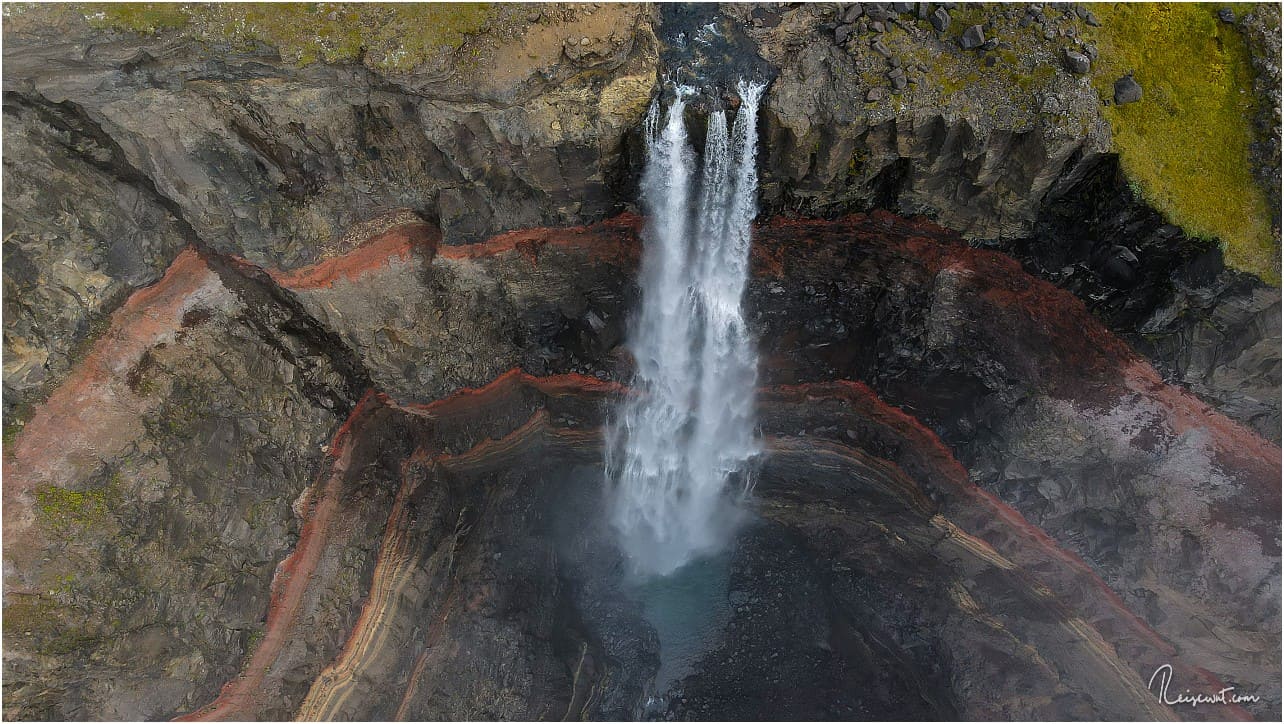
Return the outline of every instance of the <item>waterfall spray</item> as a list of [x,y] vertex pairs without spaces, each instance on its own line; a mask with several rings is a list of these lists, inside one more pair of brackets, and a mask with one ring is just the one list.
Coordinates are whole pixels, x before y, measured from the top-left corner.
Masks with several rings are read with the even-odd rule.
[[710,113],[702,168],[697,182],[696,156],[688,140],[683,114],[692,89],[679,87],[663,118],[658,100],[651,106],[646,121],[647,159],[642,181],[642,202],[648,218],[644,233],[645,251],[641,274],[642,300],[628,343],[636,361],[635,389],[640,393],[624,402],[615,422],[608,470],[615,484],[611,515],[625,550],[641,573],[664,575],[700,556],[716,551],[728,540],[740,516],[730,489],[732,480],[746,480],[747,463],[760,451],[754,432],[754,391],[757,378],[755,345],[742,313],[742,300],[749,271],[750,225],[757,212],[756,126],[763,84],[740,82],[741,104],[729,133],[724,112]]

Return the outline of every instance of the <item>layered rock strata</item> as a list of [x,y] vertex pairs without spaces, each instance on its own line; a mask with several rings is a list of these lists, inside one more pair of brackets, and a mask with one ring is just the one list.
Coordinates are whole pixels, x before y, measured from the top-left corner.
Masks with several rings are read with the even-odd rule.
[[[627,216],[584,228],[526,230],[468,246],[441,246],[433,226],[403,212],[372,223],[350,253],[303,269],[267,271],[211,252],[183,251],[161,281],[131,296],[93,349],[18,436],[6,460],[6,708],[14,717],[373,718],[624,718],[656,712],[653,692],[672,717],[875,717],[913,706],[920,717],[1275,717],[1279,663],[1279,449],[1163,380],[1070,294],[1029,276],[1010,257],[969,247],[940,226],[881,213],[829,221],[773,221],[758,228],[748,307],[766,357],[761,417],[768,444],[754,506],[759,518],[736,539],[729,566],[730,623],[669,692],[650,691],[663,649],[633,594],[602,516],[601,423],[629,363],[617,350],[637,254],[639,219]],[[1230,684],[1265,701],[1244,708],[1167,710],[1146,687],[1151,672],[1168,662],[1182,687],[1214,691]],[[509,311],[460,319],[444,301],[472,296]]]

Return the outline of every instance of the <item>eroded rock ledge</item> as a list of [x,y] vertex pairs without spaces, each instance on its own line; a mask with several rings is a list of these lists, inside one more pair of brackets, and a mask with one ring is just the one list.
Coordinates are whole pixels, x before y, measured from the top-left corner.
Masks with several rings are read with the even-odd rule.
[[[601,514],[601,425],[629,365],[618,349],[638,252],[636,216],[584,227],[513,232],[471,246],[441,246],[435,227],[401,212],[367,225],[349,253],[294,270],[267,270],[211,251],[184,250],[159,283],[131,295],[89,353],[18,435],[5,462],[6,592],[6,708],[17,718],[562,717],[637,717],[663,652],[627,586]],[[1279,654],[1279,448],[1164,381],[1073,296],[1027,274],[1009,256],[970,247],[935,224],[878,213],[833,220],[776,220],[758,228],[748,305],[767,360],[760,412],[768,445],[752,523],[731,551],[729,628],[670,694],[667,710],[675,717],[880,717],[915,700],[923,717],[1278,717]],[[1232,685],[1266,699],[1247,710],[1163,710],[1144,683],[1163,662],[1190,688]],[[726,666],[779,653],[771,668]],[[1018,670],[1022,686],[997,685]]]
[[[443,244],[473,243],[511,229],[593,223],[626,211],[636,196],[640,118],[679,55],[666,54],[685,20],[645,6],[613,5],[590,14],[570,10],[532,24],[520,42],[490,50],[471,70],[461,63],[434,74],[381,73],[358,63],[295,67],[271,52],[208,46],[173,34],[142,36],[71,24],[6,23],[6,112],[5,417],[11,431],[61,382],[107,326],[107,316],[135,290],[153,283],[187,245],[285,272],[317,264],[351,250],[353,225],[396,209],[409,209],[441,230]],[[1092,90],[1060,66],[1063,40],[1034,40],[1019,64],[981,73],[951,37],[934,33],[925,19],[906,14],[885,40],[919,82],[915,93],[867,103],[870,83],[884,84],[885,60],[864,35],[837,42],[830,7],[727,7],[700,9],[738,33],[750,66],[774,78],[763,108],[763,202],[770,213],[834,216],[877,208],[927,215],[972,239],[993,242],[1027,262],[1029,270],[1072,290],[1175,380],[1272,438],[1278,437],[1278,392],[1254,384],[1258,367],[1277,363],[1279,291],[1220,269],[1220,260],[1144,213],[1097,203],[1120,195],[1126,184],[1095,190],[1084,182],[1111,169],[1107,135]],[[908,66],[937,55],[947,59],[940,79]],[[946,81],[966,70],[973,93],[952,93]],[[1091,228],[1056,220],[1068,208]]]

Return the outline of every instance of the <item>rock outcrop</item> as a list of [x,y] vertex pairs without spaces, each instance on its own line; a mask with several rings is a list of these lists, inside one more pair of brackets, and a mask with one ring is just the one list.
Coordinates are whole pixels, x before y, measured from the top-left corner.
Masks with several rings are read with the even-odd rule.
[[[522,40],[436,74],[386,74],[361,63],[292,66],[269,49],[214,48],[171,32],[142,36],[67,24],[5,23],[4,714],[10,719],[1080,718],[1280,718],[1279,290],[1222,267],[1219,251],[1171,226],[1125,191],[1090,87],[1062,66],[1079,20],[1065,13],[1017,59],[994,36],[962,49],[963,15],[870,4],[655,9],[627,4],[537,17]],[[676,669],[603,516],[603,424],[632,370],[624,340],[644,222],[632,212],[641,117],[663,78],[701,40],[729,71],[772,78],[761,125],[764,218],[756,230],[747,311],[763,355],[760,413],[764,444],[751,511],[710,585],[724,617]],[[1167,707],[1149,683],[1167,663],[1176,689],[1259,695],[1244,706]]]
[[[1238,350],[1189,351],[1184,340],[1202,335],[1172,326],[1171,318],[1228,321],[1234,329],[1253,329],[1252,310],[1276,308],[1267,289],[1254,301],[1198,287],[1186,292],[1179,267],[1204,262],[1200,247],[1160,239],[1161,264],[1128,227],[1102,250],[1050,231],[1044,220],[1059,203],[1082,208],[1083,179],[1112,169],[1108,129],[1091,86],[1061,67],[1066,52],[1089,51],[1077,37],[1087,17],[1051,13],[1035,27],[1015,26],[983,55],[955,43],[962,22],[938,31],[928,14],[878,9],[875,15],[822,5],[663,9],[621,5],[543,13],[520,31],[521,43],[502,42],[468,63],[444,63],[423,74],[382,72],[364,64],[291,66],[268,48],[213,47],[172,31],[143,36],[91,27],[73,14],[11,18],[6,24],[5,109],[13,138],[6,148],[6,285],[24,294],[6,296],[5,414],[12,428],[57,384],[129,292],[153,282],[182,246],[192,243],[283,271],[320,263],[352,248],[347,231],[362,220],[405,208],[438,226],[444,244],[470,243],[502,231],[595,222],[628,208],[635,198],[640,120],[663,78],[673,78],[699,46],[708,67],[773,78],[763,107],[763,202],[768,212],[828,216],[877,208],[926,215],[972,239],[993,242],[1031,262],[1031,269],[1070,288],[1097,310],[1102,285],[1068,281],[1062,266],[1113,270],[1106,292],[1129,298],[1136,322],[1107,317],[1118,332],[1169,338],[1142,348],[1174,379],[1271,435],[1280,405],[1250,379],[1216,379],[1189,359],[1236,356]],[[888,91],[885,73],[890,63],[908,85]],[[1152,293],[1134,290],[1138,256]],[[1271,20],[1258,12],[1250,30]],[[1246,344],[1270,346],[1270,336]]]
[[[588,17],[551,28],[533,27],[524,50],[509,44],[487,58],[486,68],[429,79],[417,76],[386,77],[359,65],[293,67],[270,52],[207,48],[192,40],[166,36],[148,37],[97,30],[81,22],[6,24],[5,114],[12,138],[6,145],[5,266],[6,293],[5,416],[12,417],[25,403],[41,399],[66,374],[70,359],[103,328],[103,319],[133,290],[153,282],[184,245],[198,241],[207,249],[283,270],[315,263],[350,249],[349,227],[394,209],[409,208],[439,224],[446,243],[478,240],[499,231],[600,219],[624,208],[631,166],[626,135],[640,123],[658,76],[658,48],[645,12],[630,5],[597,21]],[[551,33],[579,32],[581,24],[612,39],[567,57]]]
[[[778,221],[759,228],[748,308],[767,355],[760,416],[767,443],[753,506],[760,517],[736,539],[726,581],[730,617],[671,688],[653,680],[664,655],[601,514],[603,414],[629,369],[613,327],[586,322],[629,297],[640,219],[627,216],[592,227],[510,233],[471,246],[438,246],[433,227],[404,213],[374,221],[351,253],[305,269],[260,271],[244,262],[185,251],[159,284],[134,294],[88,357],[23,430],[6,465],[6,551],[19,577],[9,580],[5,704],[16,716],[248,718],[586,717],[887,716],[913,701],[920,717],[1162,718],[1208,714],[1164,707],[1146,687],[1154,669],[1168,663],[1182,686],[1216,691],[1227,685],[1265,698],[1251,708],[1218,708],[1214,716],[1272,718],[1280,703],[1268,687],[1278,671],[1278,449],[1163,380],[1070,294],[1026,274],[1008,256],[971,248],[937,225],[880,214],[823,222]],[[399,320],[385,311],[446,282],[458,296],[504,288],[507,296],[539,314],[475,318],[467,329],[435,315]],[[346,321],[343,308],[384,315],[401,352]],[[530,349],[547,349],[540,376],[491,370]],[[467,365],[415,366],[445,346]],[[727,666],[767,656],[770,666]],[[494,343],[522,339],[509,353]]]

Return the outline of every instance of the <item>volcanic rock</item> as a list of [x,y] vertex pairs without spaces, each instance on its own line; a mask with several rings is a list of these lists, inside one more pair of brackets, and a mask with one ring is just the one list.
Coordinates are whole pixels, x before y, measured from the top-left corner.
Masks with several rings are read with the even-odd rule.
[[959,44],[963,49],[968,50],[979,48],[986,42],[984,32],[981,25],[973,25],[965,30],[959,39]]
[[1121,105],[1140,101],[1142,98],[1142,88],[1131,75],[1125,75],[1114,82],[1114,100],[1117,105]]

